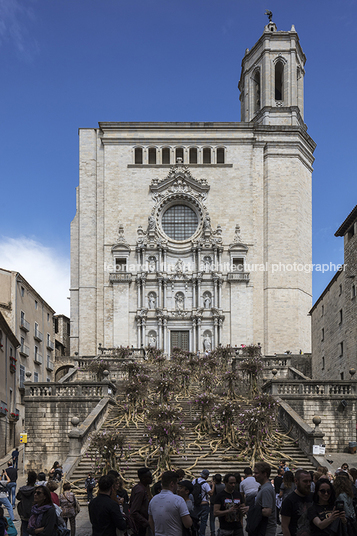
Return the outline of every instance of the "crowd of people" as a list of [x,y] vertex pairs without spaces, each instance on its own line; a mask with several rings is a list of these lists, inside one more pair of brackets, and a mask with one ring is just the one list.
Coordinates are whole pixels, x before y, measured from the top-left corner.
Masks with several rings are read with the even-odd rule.
[[356,510],[357,504],[357,469],[351,469],[345,464],[333,475],[323,466],[313,473],[303,469],[292,472],[287,463],[282,463],[275,477],[271,474],[271,465],[259,461],[253,468],[247,467],[242,476],[238,473],[228,473],[223,477],[218,473],[209,480],[209,471],[205,469],[193,480],[185,479],[184,470],[163,472],[160,481],[152,485],[152,476],[149,468],[141,468],[138,472],[139,483],[133,487],[130,498],[123,488],[123,482],[117,471],[112,471],[98,480],[98,496],[89,502],[89,514],[92,525],[92,536],[115,536],[120,530],[123,535],[129,529],[136,536],[205,536],[208,523],[211,536],[216,536],[216,519],[219,525],[217,536],[243,536],[245,532],[250,536],[275,536],[279,534],[286,536],[357,536]]
[[[71,485],[68,481],[63,484],[62,491],[58,496],[57,491],[62,478],[62,469],[59,463],[55,462],[48,474],[47,479],[44,472],[28,471],[26,485],[20,487],[16,493],[18,473],[13,460],[8,462],[8,467],[3,472],[0,485],[0,536],[17,536],[17,531],[13,522],[19,520],[14,517],[15,505],[21,521],[21,536],[37,535],[46,536],[76,536],[75,517],[80,512],[80,507],[74,494],[71,490]],[[4,507],[8,510],[8,516],[4,516]],[[70,529],[66,528],[69,523]],[[15,496],[18,501],[16,505]]]
[[[243,473],[215,474],[211,479],[209,470],[205,469],[193,480],[185,478],[184,470],[163,472],[159,481],[154,484],[150,468],[144,467],[138,470],[138,482],[131,491],[130,497],[118,472],[112,469],[97,481],[90,472],[85,482],[90,520],[92,527],[92,536],[116,536],[130,534],[137,536],[206,536],[206,529],[212,536],[216,536],[216,524],[219,525],[217,536],[277,536],[357,536],[356,510],[357,506],[357,469],[342,465],[333,476],[326,467],[319,467],[315,473],[302,469],[292,472],[286,462],[280,465],[275,476],[271,474],[272,467],[264,462],[257,462],[253,468],[247,467]],[[44,473],[28,472],[27,483],[16,492],[17,470],[12,461],[2,475],[0,493],[0,536],[17,534],[14,523],[15,496],[17,500],[17,512],[21,519],[21,535],[62,536],[76,536],[76,517],[80,509],[69,482],[63,482],[61,494],[56,493],[62,478],[62,471],[57,461],[49,472],[47,480]],[[9,511],[5,518],[3,506]]]

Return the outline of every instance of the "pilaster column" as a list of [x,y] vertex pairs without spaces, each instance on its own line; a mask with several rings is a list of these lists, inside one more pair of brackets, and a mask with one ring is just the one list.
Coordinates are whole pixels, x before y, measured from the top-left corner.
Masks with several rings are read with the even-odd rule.
[[167,289],[167,281],[164,280],[163,283],[163,308],[166,308]]
[[141,307],[141,280],[140,275],[137,275],[136,279],[137,289],[137,308],[140,309]]
[[201,318],[198,318],[197,321],[197,348],[201,353],[201,322],[202,322]]
[[214,347],[215,349],[218,345],[218,320],[216,317],[214,320]]
[[168,354],[168,341],[167,324],[167,320],[165,317],[163,320],[163,339],[164,353]]
[[219,318],[218,329],[218,345],[221,344],[222,340],[222,328],[223,322],[222,318]]
[[163,307],[162,302],[162,277],[158,277],[158,308],[162,308]]
[[146,342],[145,338],[146,334],[145,332],[146,324],[146,319],[143,318],[141,322],[141,327],[142,327],[141,331],[142,339],[141,343],[145,348],[145,342]]
[[220,309],[222,306],[221,302],[222,294],[222,285],[223,283],[221,279],[219,279],[218,282],[218,308]]
[[167,253],[165,248],[162,249],[163,265],[163,271],[166,272],[167,272],[167,265],[166,267],[167,259]]
[[137,347],[140,348],[141,346],[141,320],[139,319],[137,319]]
[[144,275],[142,278],[142,285],[141,302],[141,307],[146,307],[145,302],[144,304],[145,300],[146,282],[146,278]]
[[193,319],[192,322],[192,351],[194,352],[198,351],[196,349],[196,319]]
[[157,348],[159,349],[163,349],[162,338],[162,319],[160,318],[158,318],[158,335]]
[[197,279],[197,307],[200,307],[201,295],[201,279],[199,276]]

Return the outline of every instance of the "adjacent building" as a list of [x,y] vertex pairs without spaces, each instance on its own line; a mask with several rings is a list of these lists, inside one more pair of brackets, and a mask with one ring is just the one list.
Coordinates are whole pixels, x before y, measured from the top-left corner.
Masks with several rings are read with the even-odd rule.
[[[16,361],[12,376],[14,384],[12,388],[11,411],[19,409],[19,423],[16,427],[17,443],[19,434],[24,424],[24,408],[21,399],[24,392],[23,383],[29,379],[35,382],[46,382],[53,381],[54,361],[54,338],[53,319],[54,311],[20,273],[3,269],[0,269],[0,311],[19,344],[15,357]],[[0,352],[1,361],[4,356]]]
[[56,360],[70,355],[70,319],[66,316],[62,314],[58,315],[54,315],[53,319],[54,325],[55,350],[55,354]]
[[257,42],[244,56],[239,84],[242,122],[129,123],[101,122],[98,128],[79,129],[80,161],[77,211],[71,226],[71,354],[97,355],[99,345],[110,347],[121,345],[138,347],[151,345],[163,349],[168,355],[174,346],[196,351],[208,350],[220,345],[261,344],[264,354],[310,351],[311,339],[309,312],[312,302],[311,271],[302,267],[311,264],[311,185],[314,144],[304,122],[304,100],[303,85],[306,59],[294,26],[288,31],[278,31],[274,23],[270,22]]
[[312,356],[313,378],[320,379],[347,379],[351,377],[349,371],[357,368],[357,299],[356,295],[357,279],[357,205],[347,217],[335,234],[336,237],[344,237],[344,266],[337,272],[310,311],[312,323]]
[[0,459],[14,447],[16,438],[15,427],[20,418],[19,400],[16,389],[17,385],[16,378],[16,374],[18,366],[18,347],[21,345],[0,311]]

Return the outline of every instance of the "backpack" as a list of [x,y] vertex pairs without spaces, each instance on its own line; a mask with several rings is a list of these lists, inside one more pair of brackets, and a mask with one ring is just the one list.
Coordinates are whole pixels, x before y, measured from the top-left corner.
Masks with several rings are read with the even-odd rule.
[[207,482],[206,481],[202,481],[200,484],[198,481],[198,479],[196,479],[194,484],[193,487],[192,496],[193,494],[193,502],[194,506],[200,506],[203,498],[202,487],[203,484]]

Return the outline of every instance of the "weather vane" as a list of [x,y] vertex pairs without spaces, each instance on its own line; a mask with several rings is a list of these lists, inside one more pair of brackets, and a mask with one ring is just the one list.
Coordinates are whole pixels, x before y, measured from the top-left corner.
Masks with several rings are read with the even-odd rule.
[[267,9],[265,12],[265,15],[267,15],[269,19],[269,23],[270,22],[272,21],[272,17],[273,15],[272,11],[271,11]]

